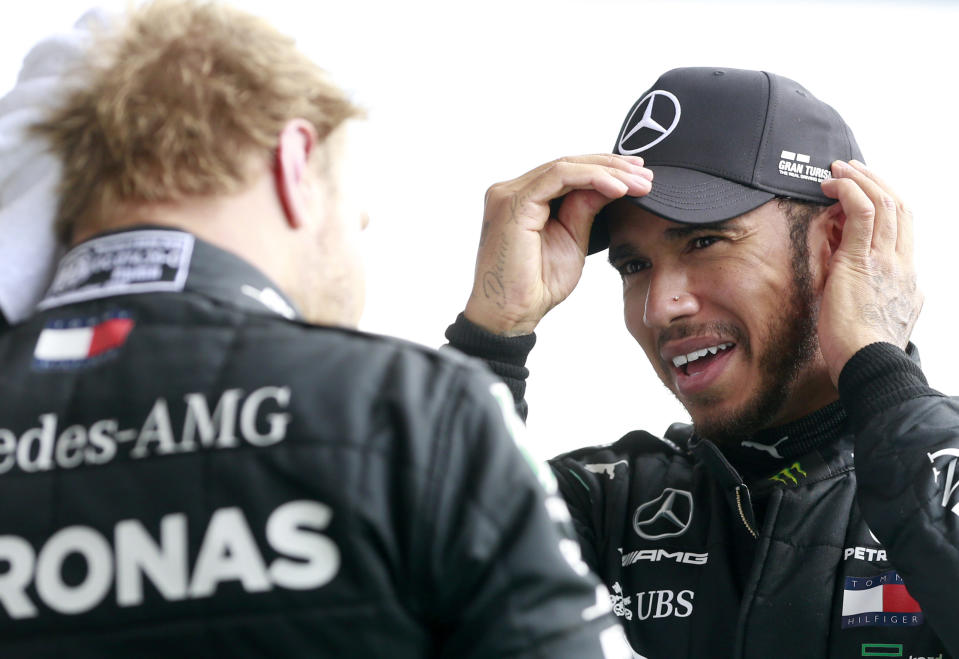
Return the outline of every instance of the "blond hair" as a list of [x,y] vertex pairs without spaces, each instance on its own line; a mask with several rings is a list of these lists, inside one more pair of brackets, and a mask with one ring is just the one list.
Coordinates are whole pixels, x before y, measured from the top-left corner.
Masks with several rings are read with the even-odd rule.
[[294,42],[261,19],[218,3],[183,0],[156,0],[133,11],[113,34],[102,33],[76,75],[80,85],[35,130],[47,138],[63,165],[56,225],[60,239],[68,242],[76,226],[95,230],[109,226],[110,218],[128,204],[172,202],[190,197],[230,193],[246,187],[249,157],[258,153],[270,159],[283,125],[292,118],[304,118],[313,124],[321,142],[344,120],[362,114],[328,78],[324,72],[296,48]]

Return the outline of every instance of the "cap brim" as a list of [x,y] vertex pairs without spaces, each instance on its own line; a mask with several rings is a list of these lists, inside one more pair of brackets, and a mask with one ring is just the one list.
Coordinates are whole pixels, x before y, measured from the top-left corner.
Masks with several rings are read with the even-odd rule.
[[[627,197],[631,202],[652,213],[671,221],[687,224],[702,224],[724,221],[748,212],[775,198],[775,194],[753,188],[715,176],[694,170],[665,166],[649,166],[655,175],[650,194],[642,197]],[[591,232],[588,254],[604,250],[610,245],[604,212],[596,216]]]

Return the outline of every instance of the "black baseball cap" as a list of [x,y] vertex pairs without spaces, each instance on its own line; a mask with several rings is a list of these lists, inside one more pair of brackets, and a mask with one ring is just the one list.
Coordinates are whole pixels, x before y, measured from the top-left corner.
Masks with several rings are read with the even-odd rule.
[[[851,130],[837,112],[793,80],[768,72],[725,68],[676,68],[662,75],[630,108],[614,146],[613,154],[640,156],[655,174],[650,194],[626,199],[663,218],[680,223],[697,224],[725,221],[754,209],[778,196],[827,204],[835,202],[822,193],[820,183],[830,176],[830,165],[835,160],[863,159]],[[609,238],[602,212],[593,224],[588,253],[593,253],[608,248]]]

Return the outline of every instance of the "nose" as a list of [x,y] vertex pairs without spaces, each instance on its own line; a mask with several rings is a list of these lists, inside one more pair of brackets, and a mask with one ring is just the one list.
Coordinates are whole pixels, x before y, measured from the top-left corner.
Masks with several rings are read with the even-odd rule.
[[691,291],[688,279],[682,269],[666,270],[659,268],[658,273],[654,267],[647,291],[643,317],[644,323],[648,328],[659,329],[667,327],[678,319],[696,314],[700,307],[698,299]]

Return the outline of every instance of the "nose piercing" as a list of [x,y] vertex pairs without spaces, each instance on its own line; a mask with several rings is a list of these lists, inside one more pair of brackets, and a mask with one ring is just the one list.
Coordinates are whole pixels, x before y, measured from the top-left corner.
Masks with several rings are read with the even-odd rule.
[[673,296],[672,299],[673,301],[677,301],[681,298],[678,295],[677,296]]

